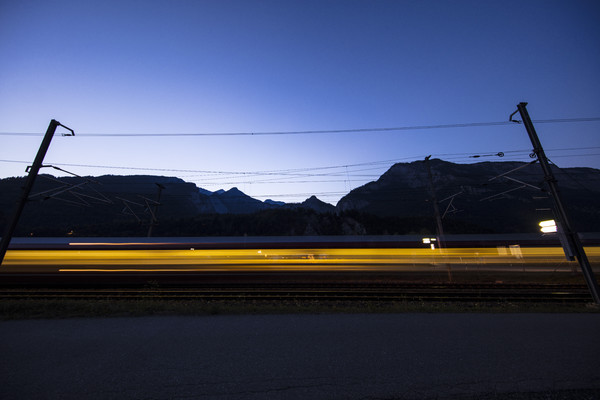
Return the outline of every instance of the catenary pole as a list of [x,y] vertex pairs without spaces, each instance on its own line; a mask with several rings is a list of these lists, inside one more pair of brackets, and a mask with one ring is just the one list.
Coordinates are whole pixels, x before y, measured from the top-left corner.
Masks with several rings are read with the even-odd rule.
[[[442,222],[437,199],[433,182],[433,177],[429,161],[431,157],[431,154],[425,158],[425,163],[427,168],[428,174],[428,178],[432,201],[436,220],[438,249],[442,250],[445,244],[444,241],[444,234]],[[449,263],[447,264],[448,274],[449,281],[452,282],[452,275]]]
[[600,290],[587,256],[577,233],[572,227],[565,208],[561,199],[556,179],[550,168],[549,163],[526,108],[527,102],[521,102],[517,106],[519,112],[533,146],[533,150],[539,161],[544,174],[544,178],[548,185],[555,207],[555,211],[559,227],[562,226],[569,247],[572,253],[576,258],[579,264],[591,294],[596,304],[600,304]]
[[438,237],[438,241],[439,247],[442,247],[443,235],[444,237],[443,227],[436,195],[435,190],[433,183],[433,178],[431,168],[429,162],[431,155],[425,158],[425,163],[427,168],[428,174],[428,178],[431,196],[435,215],[437,227]]
[[37,154],[31,167],[27,167],[28,175],[21,196],[17,203],[16,207],[11,219],[6,227],[4,234],[2,236],[0,243],[0,266],[2,263],[15,229],[17,225],[21,214],[28,200],[31,190],[38,175],[39,171],[42,166],[44,158],[49,147],[52,139],[58,126],[62,126],[71,131],[71,135],[74,135],[74,131],[53,119],[50,122]]
[[157,218],[158,216],[158,207],[160,206],[161,194],[163,189],[166,187],[158,183],[154,183],[157,185],[158,190],[157,195],[157,199],[154,206],[154,210],[151,214],[151,219],[148,231],[147,233],[147,237],[151,237],[152,235],[153,227],[158,224]]

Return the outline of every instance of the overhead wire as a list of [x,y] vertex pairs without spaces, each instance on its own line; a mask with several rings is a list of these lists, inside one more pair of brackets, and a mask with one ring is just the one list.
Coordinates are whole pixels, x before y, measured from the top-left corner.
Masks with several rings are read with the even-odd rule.
[[[346,175],[346,171],[326,173],[307,173],[311,171],[320,171],[340,169],[351,167],[374,166],[373,168],[369,168],[350,170],[350,172],[360,172],[370,170],[376,170],[384,167],[387,165],[409,160],[414,161],[418,161],[425,158],[421,155],[392,159],[380,160],[357,163],[312,167],[268,170],[246,171],[206,170],[192,169],[184,169],[128,166],[91,164],[67,163],[51,163],[57,166],[106,169],[112,169],[165,172],[181,173],[204,174],[208,176],[220,175],[220,179],[225,175],[254,177],[252,176],[294,176],[298,177],[317,176],[334,176],[338,174]],[[473,161],[473,152],[466,153],[448,153],[434,154],[435,158],[442,157],[446,160],[456,160]],[[567,151],[574,151],[600,149],[600,145],[590,147],[579,147],[555,149],[546,149],[547,153]],[[513,155],[527,155],[531,153],[531,150],[523,149],[521,150],[512,150],[504,151],[505,157],[501,158],[506,160],[506,154]],[[30,164],[30,161],[18,160],[0,159],[0,162],[13,163]],[[554,158],[559,157],[571,157],[597,155],[598,154],[578,154],[562,156],[554,154]],[[197,178],[202,176],[195,175]]]
[[[354,178],[362,177],[367,179],[351,179],[352,182],[367,183],[373,178],[377,179],[381,175],[356,174],[356,173],[383,169],[382,173],[389,169],[391,164],[408,160],[415,161],[422,160],[423,156],[412,156],[397,159],[379,160],[359,163],[313,167],[280,169],[276,170],[246,171],[233,171],[201,170],[143,167],[62,163],[54,163],[52,164],[67,167],[101,168],[129,170],[205,174],[201,180],[203,186],[259,184],[267,183],[278,184],[325,183],[348,181],[349,173]],[[436,154],[435,157],[442,157],[446,160],[461,160],[473,163],[473,153],[450,153]],[[514,157],[521,158],[530,154],[531,150],[509,150],[504,152],[505,156],[503,160]],[[548,149],[547,153],[599,149],[600,145],[590,147],[577,147],[557,149]],[[347,193],[347,192],[333,192],[311,193],[316,195],[332,197]],[[553,158],[598,155],[589,153],[570,155],[554,155]],[[306,180],[312,177],[339,177],[344,179],[316,180]],[[1,159],[0,162],[29,164],[31,162],[19,160],[9,160]],[[299,197],[305,194],[285,193],[276,197]],[[253,197],[266,197],[270,195],[254,194]],[[232,177],[243,178],[232,181]],[[355,168],[347,171],[348,167]]]
[[[493,121],[489,122],[476,122],[447,124],[402,126],[392,127],[359,128],[321,130],[277,131],[270,131],[222,132],[195,132],[191,133],[173,132],[151,133],[126,133],[128,132],[114,133],[82,132],[77,134],[78,137],[173,137],[177,136],[181,137],[208,136],[261,136],[284,135],[324,134],[341,133],[393,132],[398,131],[427,130],[459,128],[482,127],[501,126],[514,125],[515,121]],[[600,121],[600,117],[581,117],[579,118],[568,118],[535,120],[531,122],[542,124],[549,123],[595,122]],[[0,136],[39,136],[43,133],[23,132],[0,132]]]

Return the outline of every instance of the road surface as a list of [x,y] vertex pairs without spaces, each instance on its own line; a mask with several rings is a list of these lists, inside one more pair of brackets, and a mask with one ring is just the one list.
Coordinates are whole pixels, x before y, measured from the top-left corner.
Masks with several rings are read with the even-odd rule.
[[0,323],[0,393],[2,399],[363,399],[453,399],[516,392],[592,389],[600,396],[600,313],[590,314],[369,314],[164,317],[5,321]]

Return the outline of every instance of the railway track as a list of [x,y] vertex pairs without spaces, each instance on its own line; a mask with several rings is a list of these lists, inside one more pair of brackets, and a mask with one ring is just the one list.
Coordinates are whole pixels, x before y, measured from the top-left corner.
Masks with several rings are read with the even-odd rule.
[[275,284],[249,285],[240,284],[223,286],[214,285],[187,287],[101,288],[0,288],[0,300],[33,299],[58,299],[117,300],[224,301],[364,301],[383,302],[416,301],[445,302],[524,302],[585,303],[593,301],[585,285],[542,285],[460,284],[437,285],[429,284],[339,284],[319,285],[313,284],[279,285]]

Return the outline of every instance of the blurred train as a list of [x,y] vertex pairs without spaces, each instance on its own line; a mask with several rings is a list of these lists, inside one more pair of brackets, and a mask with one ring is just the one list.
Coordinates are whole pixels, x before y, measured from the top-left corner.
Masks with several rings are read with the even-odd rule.
[[[210,237],[50,237],[14,237],[11,241],[9,249],[16,250],[37,250],[68,249],[95,250],[108,249],[137,250],[162,249],[166,250],[205,249],[314,249],[337,248],[341,249],[396,248],[481,248],[518,246],[523,247],[561,247],[557,234],[482,234],[446,235],[441,238],[430,235],[389,235],[367,236],[296,236]],[[600,232],[578,234],[584,246],[600,246]]]

